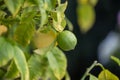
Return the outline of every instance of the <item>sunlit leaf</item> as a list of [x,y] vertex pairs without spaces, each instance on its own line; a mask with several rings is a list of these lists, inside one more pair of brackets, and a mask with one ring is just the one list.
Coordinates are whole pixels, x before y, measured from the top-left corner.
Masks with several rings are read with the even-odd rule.
[[19,12],[20,8],[23,4],[24,0],[4,0],[5,2],[5,3],[10,11],[13,15],[14,16]]
[[66,10],[68,2],[66,0],[66,2],[59,5],[56,9],[57,11],[62,13]]
[[90,79],[88,80],[97,80],[99,79],[95,76],[91,74],[90,75]]
[[85,33],[91,29],[95,21],[95,13],[94,8],[90,5],[88,4],[84,4],[86,5],[79,5],[77,8],[77,12],[78,22],[81,32]]
[[61,22],[60,23],[54,20],[53,21],[53,27],[54,27],[56,31],[62,32],[64,30],[65,26],[61,26],[64,24]]
[[65,76],[67,64],[66,58],[64,54],[61,50],[56,47],[52,49],[52,50],[47,53],[47,56],[49,63],[50,66],[53,71],[54,74],[58,80],[60,80]]
[[19,77],[19,72],[14,61],[12,61],[4,77],[6,79],[12,79],[12,80],[18,77]]
[[14,60],[17,67],[17,68],[21,74],[21,80],[29,80],[29,71],[26,59],[25,60],[25,56],[23,52],[19,47],[15,46],[14,47]]
[[65,15],[64,12],[66,9],[67,5],[67,1],[64,3],[59,5],[56,9],[56,11],[52,11],[51,14],[52,19],[53,17],[53,26],[56,30],[60,32],[63,31],[66,25]]
[[108,70],[106,69],[104,70],[102,70],[99,75],[98,78],[100,80],[119,80],[119,78]]
[[14,51],[13,46],[5,39],[2,37],[0,37],[0,66],[6,65],[8,62],[8,61],[12,59],[14,54],[13,55]]
[[111,59],[114,61],[120,66],[120,59],[114,56],[111,56]]
[[22,45],[23,46],[27,46],[30,42],[30,41],[34,34],[35,29],[35,25],[32,23],[27,24],[29,23],[23,23],[19,25],[16,30],[14,36],[15,41]]

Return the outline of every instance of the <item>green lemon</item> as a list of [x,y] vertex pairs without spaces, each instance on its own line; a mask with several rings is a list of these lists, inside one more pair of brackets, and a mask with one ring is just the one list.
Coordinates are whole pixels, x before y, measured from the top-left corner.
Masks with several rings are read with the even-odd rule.
[[64,31],[58,34],[57,39],[58,46],[65,51],[73,50],[75,47],[77,43],[77,40],[74,34],[71,32],[67,30]]

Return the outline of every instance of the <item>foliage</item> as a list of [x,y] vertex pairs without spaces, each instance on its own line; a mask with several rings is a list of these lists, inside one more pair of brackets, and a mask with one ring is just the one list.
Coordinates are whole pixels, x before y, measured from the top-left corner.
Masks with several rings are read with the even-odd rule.
[[[61,3],[61,0],[0,0],[0,79],[5,80],[40,80],[38,79],[47,80],[61,80],[65,77],[66,80],[70,80],[70,77],[67,71],[67,62],[66,57],[62,51],[64,46],[59,49],[58,44],[59,46],[61,42],[58,43],[58,39],[60,41],[57,36],[63,32],[66,26],[67,23],[71,31],[73,29],[71,22],[66,18],[64,13],[66,9],[67,5],[67,0],[65,3]],[[85,6],[85,10],[82,9],[82,13],[80,10],[80,17],[79,17],[83,22],[82,24],[83,26],[81,29],[85,32],[89,30],[88,25],[90,25],[89,28],[93,23],[95,21],[93,21],[89,23],[88,21],[95,18],[93,10],[93,7],[91,7],[87,4],[86,3],[83,7]],[[101,72],[98,78],[93,75],[89,73],[92,68],[97,65],[99,64],[95,62],[87,71],[85,74],[82,79],[84,80],[86,76],[90,75],[90,80],[96,80],[104,76],[104,71],[107,75],[109,74],[114,77],[109,77],[111,78],[118,79],[117,77],[107,70],[105,69]],[[68,50],[70,50],[74,49],[77,43],[76,37],[75,36],[72,32],[68,31],[68,33],[72,34],[73,38],[74,45],[72,45],[69,37],[71,37],[71,36],[64,38],[69,41],[70,41],[69,46],[65,48],[73,47]],[[90,13],[91,13],[89,16],[85,17],[84,12],[85,11],[86,12],[87,8]],[[94,7],[96,4],[95,0],[91,0],[90,4],[91,3]],[[114,58],[114,60],[118,62],[118,60]],[[105,80],[108,80],[105,76]],[[65,35],[63,34],[62,39]],[[87,28],[82,28],[86,26]],[[83,19],[87,18],[88,20]],[[80,0],[83,1],[85,0]]]
[[[55,80],[61,80],[66,74],[67,62],[66,58],[64,54],[57,46],[57,41],[56,37],[59,33],[63,31],[66,25],[66,21],[64,11],[66,10],[67,4],[67,0],[65,3],[61,3],[61,1],[59,0],[0,0],[0,50],[0,79],[5,79],[12,80],[10,79],[30,80],[36,80],[41,79],[46,80],[50,79]],[[41,46],[43,47],[38,47]]]

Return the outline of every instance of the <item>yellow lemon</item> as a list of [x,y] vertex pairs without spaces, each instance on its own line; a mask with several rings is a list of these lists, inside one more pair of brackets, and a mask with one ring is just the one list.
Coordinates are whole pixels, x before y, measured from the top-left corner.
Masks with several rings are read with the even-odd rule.
[[53,30],[51,30],[44,33],[45,32],[36,32],[33,38],[33,43],[36,48],[44,48],[50,46],[56,39],[57,33]]

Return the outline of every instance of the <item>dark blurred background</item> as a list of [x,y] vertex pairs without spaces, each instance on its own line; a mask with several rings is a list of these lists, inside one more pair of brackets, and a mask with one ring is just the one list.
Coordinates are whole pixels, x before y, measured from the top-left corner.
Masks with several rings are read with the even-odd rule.
[[[73,32],[75,33],[78,40],[78,43],[75,49],[75,50],[67,52],[66,51],[66,55],[68,60],[68,71],[70,75],[72,80],[80,80],[80,79],[85,71],[86,71],[86,68],[90,66],[93,62],[94,60],[98,60],[98,47],[102,40],[104,40],[106,36],[107,36],[109,32],[113,30],[114,31],[116,27],[117,23],[117,14],[120,9],[120,0],[99,0],[95,8],[96,15],[96,19],[95,23],[92,28],[92,29],[87,32],[86,34],[82,34],[80,31],[77,21],[76,9],[77,5],[77,0],[68,0],[68,6],[66,11],[66,15],[70,21],[71,21],[74,26],[74,30]],[[104,66],[119,77],[120,70],[117,64],[115,64],[115,66],[104,65]],[[100,68],[96,68],[94,69],[90,72],[97,76],[101,69]]]

